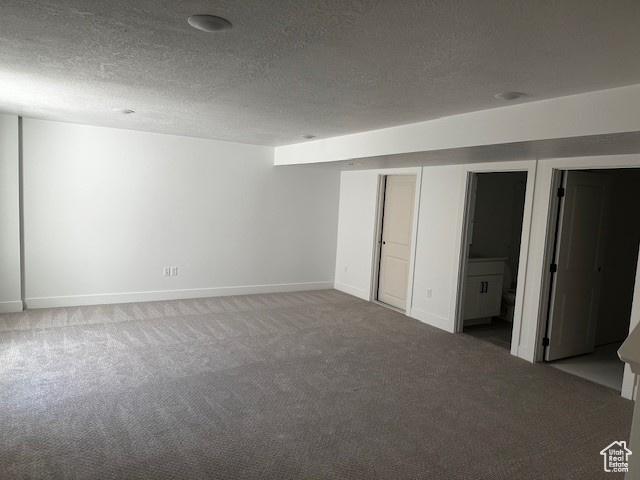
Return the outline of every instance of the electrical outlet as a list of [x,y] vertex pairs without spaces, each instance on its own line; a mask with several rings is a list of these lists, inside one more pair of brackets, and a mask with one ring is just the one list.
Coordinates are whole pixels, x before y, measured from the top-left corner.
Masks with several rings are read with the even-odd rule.
[[178,267],[176,266],[172,267],[171,268],[171,276],[177,276],[178,274]]
[[170,276],[171,276],[171,271],[170,267],[163,267],[163,276],[167,277]]
[[427,290],[426,294],[427,298],[431,298],[432,296],[432,289],[427,289]]

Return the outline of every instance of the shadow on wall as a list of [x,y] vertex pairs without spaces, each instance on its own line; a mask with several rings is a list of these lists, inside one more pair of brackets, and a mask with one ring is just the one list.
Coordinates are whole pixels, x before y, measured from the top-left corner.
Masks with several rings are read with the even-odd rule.
[[507,258],[507,265],[511,284],[506,284],[502,287],[507,290],[515,287],[515,283],[517,278],[523,218],[526,181],[527,176],[526,172],[506,172],[504,173],[494,173],[478,174],[473,235],[470,251],[471,256],[498,258]]
[[628,336],[640,239],[640,224],[636,217],[640,207],[640,170],[610,170],[612,178],[612,190],[610,210],[608,221],[603,276],[595,344],[597,346],[624,340]]

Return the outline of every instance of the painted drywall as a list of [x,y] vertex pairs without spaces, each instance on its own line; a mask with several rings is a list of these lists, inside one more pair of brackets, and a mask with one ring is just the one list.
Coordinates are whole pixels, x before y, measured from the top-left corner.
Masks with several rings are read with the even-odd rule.
[[[460,254],[460,241],[463,208],[461,195],[466,171],[460,166],[423,167],[418,224],[411,316],[424,322],[451,332],[455,331],[454,313],[456,292],[455,280],[459,266]],[[431,289],[431,298],[426,294]]]
[[519,337],[519,342],[522,358],[532,361],[538,361],[542,359],[543,350],[541,340],[544,332],[543,319],[546,310],[547,286],[544,281],[550,258],[547,252],[547,231],[549,220],[549,213],[553,197],[552,186],[553,173],[555,169],[597,169],[636,168],[640,167],[640,155],[631,155],[599,156],[540,160],[537,165],[533,201],[533,212],[531,222],[531,235],[529,241],[529,253],[525,278],[526,288],[524,293],[523,322]]
[[640,240],[640,222],[633,220],[633,214],[640,211],[640,171],[631,170],[620,172],[611,172],[612,184],[611,208],[608,217],[607,236],[603,269],[603,277],[595,341],[596,346],[624,340],[628,336],[635,280],[638,251]]
[[[457,295],[457,273],[459,268],[465,179],[468,173],[468,166],[421,167],[421,185],[418,197],[416,245],[411,302],[407,310],[408,315],[419,320],[450,332],[455,331],[455,306]],[[335,285],[338,289],[367,300],[371,298],[370,293],[372,282],[376,224],[376,211],[378,188],[378,179],[382,174],[419,173],[420,168],[355,171],[341,172],[339,219],[337,243]],[[531,162],[523,162],[522,170],[528,168]],[[482,165],[480,169],[490,169],[492,166]],[[426,293],[431,290],[431,297]]]
[[[411,291],[407,314],[416,319],[450,332],[456,331],[456,311],[461,264],[460,253],[461,249],[466,181],[470,172],[520,171],[528,173],[520,251],[521,265],[527,263],[529,247],[530,224],[536,165],[536,161],[509,162],[397,169],[351,171],[341,173],[341,179],[335,287],[364,299],[369,299],[372,282],[376,224],[376,205],[378,178],[381,174],[404,173],[418,173],[421,184],[418,197],[416,237]],[[514,328],[516,339],[520,337],[526,268],[518,273],[518,290]],[[519,355],[520,346],[517,340],[513,345],[512,353]],[[525,355],[528,348],[524,345]]]
[[[339,185],[338,172],[273,166],[273,148],[106,128],[24,119],[24,208],[26,291],[27,307],[144,300],[331,287],[334,279]],[[163,277],[163,266],[178,266],[178,276]]]
[[[481,174],[477,175],[477,189],[472,240],[470,251],[471,255],[486,257],[507,258],[508,276],[514,284],[517,277],[525,191],[526,173],[522,172]],[[511,285],[504,284],[504,289],[510,289]]]
[[340,290],[366,300],[370,300],[370,295],[376,214],[376,209],[378,190],[378,173],[374,171],[342,172],[340,182],[339,214],[338,219],[335,279],[335,287]]
[[278,147],[275,151],[275,163],[282,165],[323,162],[416,152],[422,152],[485,145],[501,144],[614,133],[632,132],[640,130],[640,85],[624,87],[520,104],[383,129]]
[[339,205],[338,228],[336,254],[335,288],[363,299],[371,300],[372,276],[374,272],[372,263],[374,258],[376,223],[379,181],[381,176],[387,174],[410,174],[418,176],[421,168],[384,169],[346,172],[341,172]]
[[21,294],[20,259],[19,207],[19,171],[18,124],[19,120],[17,116],[0,114],[0,313],[22,311]]

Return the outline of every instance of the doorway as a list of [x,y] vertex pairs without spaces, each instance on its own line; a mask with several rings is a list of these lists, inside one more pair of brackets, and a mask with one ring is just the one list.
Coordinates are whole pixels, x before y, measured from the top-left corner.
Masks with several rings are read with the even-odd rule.
[[378,271],[375,297],[377,301],[406,312],[413,230],[413,223],[416,182],[416,175],[387,175],[382,178],[381,201],[380,236],[378,242]]
[[469,180],[464,231],[463,262],[460,290],[460,314],[463,332],[507,349],[511,347],[520,256],[527,176],[527,172],[511,172],[472,173]]
[[640,208],[640,169],[617,169],[612,170],[582,170],[560,171],[555,228],[550,234],[553,248],[552,262],[549,269],[550,284],[545,335],[543,340],[545,361],[552,366],[621,392],[625,366],[616,353],[629,332],[640,241],[640,225],[633,216]]

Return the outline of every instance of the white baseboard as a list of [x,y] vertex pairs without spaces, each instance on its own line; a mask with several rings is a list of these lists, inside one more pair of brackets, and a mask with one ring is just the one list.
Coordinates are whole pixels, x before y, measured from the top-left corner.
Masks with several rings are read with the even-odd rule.
[[455,333],[455,326],[453,320],[440,316],[415,308],[411,308],[410,312],[408,312],[408,316],[424,323],[435,327],[441,329],[450,333]]
[[329,289],[334,288],[333,281],[325,281],[323,282],[315,282],[240,286],[226,287],[216,287],[197,289],[189,289],[154,291],[100,294],[29,298],[25,300],[28,309],[40,308],[63,307],[124,303],[170,300],[238,295],[274,293]]
[[354,296],[369,302],[369,292],[363,289],[342,283],[337,281],[332,284],[335,289]]
[[0,313],[14,313],[23,311],[23,306],[22,301],[18,300],[19,301],[14,301],[0,302]]

